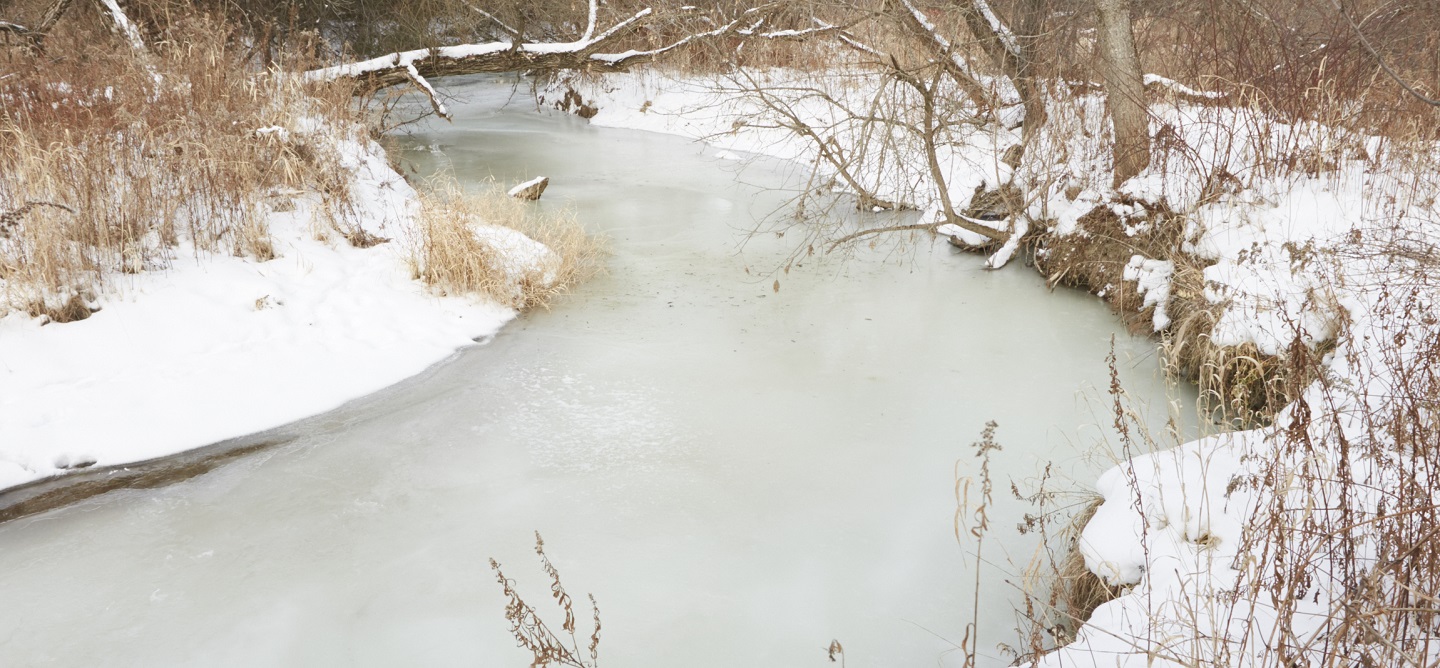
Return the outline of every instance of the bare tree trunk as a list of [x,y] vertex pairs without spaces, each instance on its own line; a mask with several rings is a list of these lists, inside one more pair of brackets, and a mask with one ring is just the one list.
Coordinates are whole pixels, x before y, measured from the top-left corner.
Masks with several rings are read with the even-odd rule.
[[50,32],[68,9],[74,0],[55,0],[47,9],[37,30],[42,36]]
[[1099,21],[1099,41],[1101,69],[1106,88],[1114,136],[1113,158],[1114,164],[1114,185],[1118,186],[1143,171],[1150,163],[1150,138],[1148,134],[1148,113],[1145,101],[1143,79],[1135,45],[1128,0],[1095,0]]

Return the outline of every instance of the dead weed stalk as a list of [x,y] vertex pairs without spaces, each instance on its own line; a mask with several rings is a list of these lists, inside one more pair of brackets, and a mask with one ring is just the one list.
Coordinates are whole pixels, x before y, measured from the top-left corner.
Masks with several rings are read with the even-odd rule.
[[504,575],[498,562],[492,558],[490,564],[507,600],[505,616],[518,645],[532,654],[532,668],[541,668],[554,665],[575,668],[596,668],[598,664],[598,649],[601,637],[600,613],[593,594],[587,595],[591,605],[593,625],[587,644],[582,650],[577,633],[577,622],[572,598],[562,584],[559,573],[546,554],[542,537],[537,530],[535,551],[550,582],[550,591],[555,604],[564,615],[559,631],[565,636],[558,635],[521,596],[515,588],[515,582]]

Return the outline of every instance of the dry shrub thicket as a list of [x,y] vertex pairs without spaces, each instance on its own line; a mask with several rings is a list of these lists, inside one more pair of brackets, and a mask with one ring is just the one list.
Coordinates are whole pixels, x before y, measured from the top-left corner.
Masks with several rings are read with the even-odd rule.
[[[1269,490],[1255,516],[1268,520],[1248,532],[1238,550],[1247,579],[1237,592],[1226,592],[1233,616],[1243,620],[1251,609],[1274,609],[1274,635],[1262,641],[1253,637],[1222,647],[1217,664],[1248,654],[1264,656],[1264,665],[1305,665],[1321,668],[1348,666],[1435,666],[1440,657],[1440,471],[1440,331],[1434,327],[1436,248],[1431,245],[1429,258],[1408,261],[1388,292],[1380,298],[1374,322],[1356,325],[1359,335],[1384,336],[1390,345],[1378,348],[1355,347],[1345,352],[1345,363],[1358,373],[1343,381],[1326,377],[1295,396],[1272,457],[1251,464],[1248,476],[1231,484]],[[1302,348],[1289,355],[1288,364],[1319,366]]]
[[[1428,256],[1404,259],[1369,321],[1354,324],[1356,336],[1385,337],[1389,346],[1348,346],[1337,352],[1351,372],[1342,379],[1327,371],[1319,355],[1298,343],[1283,359],[1293,400],[1229,483],[1215,512],[1247,512],[1242,533],[1223,539],[1239,579],[1215,589],[1199,588],[1182,601],[1153,601],[1150,607],[1166,620],[1162,637],[1136,640],[1135,650],[1178,665],[1336,668],[1361,666],[1430,668],[1440,661],[1440,497],[1436,484],[1440,462],[1440,337],[1432,315],[1437,305],[1435,246]],[[1038,507],[1024,529],[1041,532],[1046,546],[1027,571],[1021,647],[1015,654],[1034,660],[1070,641],[1094,608],[1122,594],[1128,587],[1109,585],[1086,569],[1074,546],[1095,502],[1072,516],[1063,505],[1069,498],[1043,488],[1027,499]],[[1115,423],[1130,453],[1146,452],[1158,445],[1113,383]],[[1152,500],[1135,505],[1145,527],[1165,522]],[[1199,535],[1196,567],[1201,569],[1221,539]]]

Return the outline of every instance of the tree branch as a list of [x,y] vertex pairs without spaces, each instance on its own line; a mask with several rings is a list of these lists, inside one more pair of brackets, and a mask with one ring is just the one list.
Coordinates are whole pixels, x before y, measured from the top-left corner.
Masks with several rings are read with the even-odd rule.
[[634,31],[656,18],[656,12],[647,8],[595,35],[574,42],[558,43],[525,42],[516,30],[502,24],[513,40],[397,52],[376,58],[319,69],[304,73],[307,79],[314,81],[356,80],[366,92],[414,82],[417,76],[423,79],[462,74],[531,71],[576,70],[590,72],[620,72],[697,41],[735,33],[741,24],[740,18],[714,30],[689,35],[666,46],[652,50],[603,53]]
[[516,42],[523,42],[524,38],[522,32],[512,27],[493,14],[485,10],[466,2],[465,6],[487,18],[498,26]]
[[931,49],[937,55],[937,61],[945,71],[961,88],[979,109],[992,109],[997,106],[989,90],[983,85],[968,63],[957,51],[954,45],[942,35],[926,14],[909,0],[898,0],[902,8],[896,12],[900,17],[902,24],[930,45]]
[[441,117],[448,121],[454,120],[446,107],[440,100],[436,91],[426,79],[422,77],[413,65],[409,65],[405,70],[415,87],[427,96],[435,112]]
[[1375,60],[1386,74],[1414,98],[1430,106],[1440,107],[1440,99],[1434,99],[1426,96],[1415,89],[1394,71],[1366,36],[1358,23],[1344,9],[1338,0],[1331,0],[1331,4],[1346,21],[1357,36],[1363,47]]
[[24,26],[6,21],[0,20],[0,32],[6,32],[24,37],[34,34],[32,30]]
[[933,233],[945,223],[928,223],[926,224],[911,224],[877,228],[872,228],[855,232],[832,242],[826,252],[832,252],[842,245],[869,236],[893,232],[912,231],[928,231]]
[[47,8],[39,24],[33,29],[10,22],[0,22],[0,32],[7,32],[23,37],[28,43],[26,47],[27,51],[34,55],[42,54],[44,50],[44,40],[49,33],[68,9],[73,0],[55,0]]

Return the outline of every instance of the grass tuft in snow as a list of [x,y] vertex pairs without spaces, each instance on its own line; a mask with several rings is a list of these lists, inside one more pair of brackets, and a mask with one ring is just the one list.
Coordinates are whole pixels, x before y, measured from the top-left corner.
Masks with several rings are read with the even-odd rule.
[[538,307],[547,308],[557,298],[599,270],[600,242],[587,234],[571,210],[555,210],[517,200],[496,189],[479,194],[464,191],[452,182],[436,186],[425,198],[420,221],[411,238],[411,261],[413,275],[444,295],[478,294],[519,309]]

